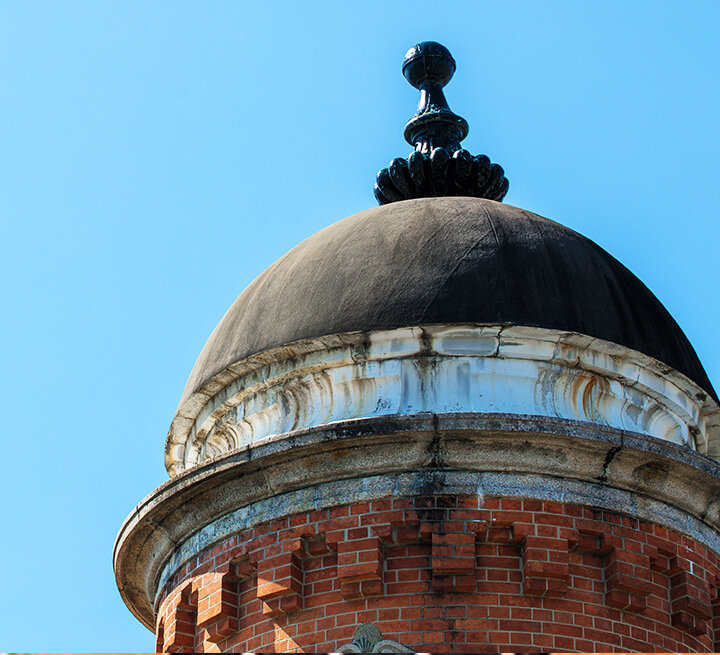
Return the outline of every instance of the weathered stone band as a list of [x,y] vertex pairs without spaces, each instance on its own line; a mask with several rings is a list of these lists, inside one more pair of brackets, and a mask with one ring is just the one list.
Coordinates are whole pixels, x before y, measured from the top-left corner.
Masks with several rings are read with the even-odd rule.
[[720,419],[717,404],[688,378],[640,352],[585,335],[531,327],[469,324],[427,326],[331,335],[270,350],[233,365],[207,383],[180,408],[168,434],[165,463],[171,476],[223,453],[257,443],[267,437],[339,421],[399,414],[472,412],[532,415],[588,422],[641,433],[697,449],[701,453],[717,455],[720,442]]

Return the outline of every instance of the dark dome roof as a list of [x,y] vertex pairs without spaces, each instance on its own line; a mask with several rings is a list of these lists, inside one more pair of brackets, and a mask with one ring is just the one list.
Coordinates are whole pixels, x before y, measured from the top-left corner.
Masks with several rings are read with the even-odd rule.
[[363,211],[331,225],[308,238],[264,271],[236,300],[215,329],[201,353],[188,380],[181,402],[227,366],[261,351],[299,340],[337,333],[440,323],[505,323],[578,332],[625,346],[657,359],[684,374],[718,400],[695,351],[678,325],[649,289],[625,267],[592,241],[558,223],[517,208],[481,198],[454,197],[407,200]]

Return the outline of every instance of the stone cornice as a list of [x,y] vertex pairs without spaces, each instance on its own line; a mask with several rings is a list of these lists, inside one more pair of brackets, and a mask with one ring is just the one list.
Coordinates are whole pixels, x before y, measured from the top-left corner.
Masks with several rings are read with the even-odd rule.
[[180,564],[185,555],[222,537],[224,530],[234,530],[293,512],[341,503],[343,492],[354,498],[391,496],[399,492],[423,494],[457,493],[553,498],[595,506],[608,505],[616,511],[660,522],[687,533],[717,550],[720,521],[720,467],[715,461],[682,446],[639,434],[577,421],[505,414],[448,413],[388,416],[347,421],[271,437],[188,470],[159,487],[138,506],[122,526],[115,545],[114,560],[117,583],[126,604],[143,623],[152,627],[155,599],[163,580]]

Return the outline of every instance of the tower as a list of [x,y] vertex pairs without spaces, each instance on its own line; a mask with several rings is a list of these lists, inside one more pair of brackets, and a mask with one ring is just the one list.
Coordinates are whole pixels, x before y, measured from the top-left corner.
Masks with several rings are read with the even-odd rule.
[[381,206],[348,217],[308,238],[260,275],[236,300],[208,340],[191,373],[167,438],[165,461],[171,479],[140,503],[121,528],[113,555],[118,586],[127,605],[157,636],[158,651],[278,650],[367,652],[561,650],[717,650],[714,624],[720,580],[718,399],[689,341],[662,305],[633,274],[590,240],[550,220],[501,203],[509,185],[501,167],[460,147],[468,123],[450,110],[442,90],[456,70],[451,54],[437,43],[421,43],[407,53],[402,73],[421,93],[419,109],[404,131],[415,151],[379,172],[374,194]]

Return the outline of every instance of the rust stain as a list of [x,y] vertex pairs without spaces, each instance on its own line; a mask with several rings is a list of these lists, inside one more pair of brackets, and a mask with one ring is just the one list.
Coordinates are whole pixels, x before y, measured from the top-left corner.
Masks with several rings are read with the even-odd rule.
[[594,415],[596,408],[595,404],[596,397],[595,390],[598,385],[598,379],[592,376],[590,376],[582,392],[582,406],[584,414],[588,417],[592,417]]
[[579,416],[582,412],[578,406],[578,400],[582,398],[581,403],[584,410],[586,401],[584,390],[591,380],[589,375],[579,371],[577,371],[573,375],[569,390],[570,394],[570,400],[575,411]]

